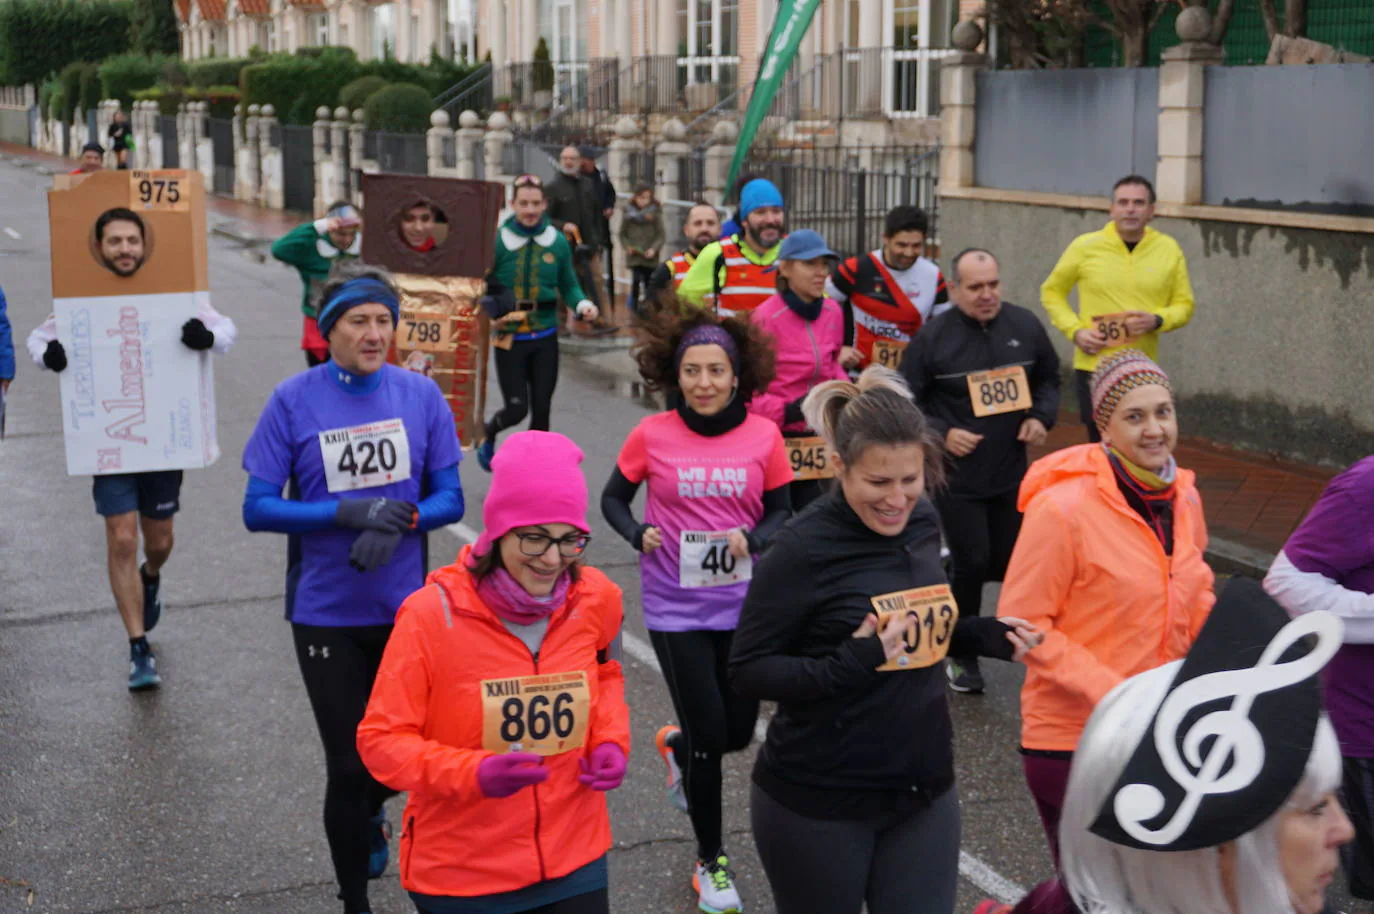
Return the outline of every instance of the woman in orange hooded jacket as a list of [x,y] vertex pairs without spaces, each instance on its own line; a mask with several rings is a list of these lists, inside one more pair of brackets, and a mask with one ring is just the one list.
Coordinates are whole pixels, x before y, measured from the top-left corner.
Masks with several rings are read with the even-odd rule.
[[[1127,349],[1101,361],[1090,385],[1095,418],[1104,442],[1063,449],[1032,464],[1021,486],[1018,506],[1025,515],[999,600],[999,614],[1020,617],[1046,633],[1044,643],[1028,656],[1021,702],[1023,766],[1058,868],[1058,826],[1073,753],[1094,706],[1122,680],[1185,656],[1215,603],[1213,573],[1204,560],[1208,533],[1193,473],[1178,468],[1172,455],[1178,435],[1170,382],[1160,367],[1138,350]],[[1015,913],[1066,914],[1075,910],[1070,896],[1057,879],[1038,885],[1016,906]],[[975,914],[998,914],[1008,907],[988,899],[975,909]]]
[[603,573],[577,563],[589,541],[581,450],[563,435],[533,430],[512,436],[493,460],[493,482],[484,504],[484,533],[401,605],[358,736],[358,751],[374,778],[409,795],[401,840],[401,881],[422,914],[517,914],[604,914],[609,910],[606,854],[612,842],[605,793],[622,783],[629,749],[629,716],[620,661],[621,592]]

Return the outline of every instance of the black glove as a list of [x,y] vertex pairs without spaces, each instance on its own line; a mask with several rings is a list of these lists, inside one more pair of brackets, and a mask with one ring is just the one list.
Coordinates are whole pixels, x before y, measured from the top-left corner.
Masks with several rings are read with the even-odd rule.
[[214,335],[199,318],[192,318],[183,325],[181,340],[188,348],[198,351],[210,350],[214,344]]
[[335,522],[338,526],[361,530],[369,530],[385,533],[399,533],[410,529],[416,506],[403,501],[378,497],[363,499],[341,499],[336,512]]
[[54,340],[49,342],[42,356],[42,361],[47,368],[55,372],[61,372],[67,367],[68,362],[64,347],[59,341]]
[[802,407],[803,397],[786,404],[784,411],[784,425],[789,425],[799,423],[804,421]]
[[488,288],[488,294],[481,297],[478,301],[479,305],[491,320],[496,320],[516,310],[516,301],[512,290],[489,283]]
[[395,550],[401,541],[403,534],[399,532],[384,532],[368,529],[359,534],[350,550],[349,565],[361,573],[366,573],[390,562]]

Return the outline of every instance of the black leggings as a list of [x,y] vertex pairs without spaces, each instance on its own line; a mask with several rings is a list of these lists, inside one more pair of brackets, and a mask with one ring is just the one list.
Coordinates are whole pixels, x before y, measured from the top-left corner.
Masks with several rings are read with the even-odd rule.
[[733,631],[703,631],[669,632],[649,631],[650,637],[666,681],[683,734],[674,743],[674,756],[683,773],[683,785],[701,860],[712,860],[722,847],[722,755],[744,749],[750,743],[759,711],[759,701],[738,697],[727,682],[727,669]]
[[494,440],[501,431],[516,426],[530,413],[530,430],[549,431],[550,425],[551,403],[558,378],[559,350],[557,335],[551,334],[543,338],[513,342],[509,350],[495,349],[495,365],[504,405],[485,425],[486,437]]
[[374,779],[363,764],[356,746],[356,737],[392,626],[317,627],[292,623],[292,628],[298,661],[325,751],[327,779],[324,808],[324,826],[342,898],[347,912],[370,910],[367,895],[370,819],[380,811],[385,800],[397,794]]
[[930,806],[913,813],[890,813],[862,820],[820,820],[798,815],[754,784],[751,791],[751,821],[757,848],[774,897],[777,914],[858,914],[865,903],[869,914],[949,914],[956,904],[961,818],[957,791],[953,787],[934,799]]
[[953,567],[951,589],[962,619],[981,615],[984,583],[1003,580],[1022,522],[1022,516],[1017,507],[1017,489],[1004,494],[985,499],[969,498],[943,493],[935,497]]
[[[535,908],[528,909],[522,914],[609,914],[609,892],[607,887],[568,898]],[[417,901],[416,908],[419,914],[439,914],[429,909],[423,908]]]
[[641,293],[646,299],[649,295],[650,281],[656,268],[650,267],[637,266],[631,268],[632,274],[631,286],[630,309],[633,313],[638,314],[641,301]]

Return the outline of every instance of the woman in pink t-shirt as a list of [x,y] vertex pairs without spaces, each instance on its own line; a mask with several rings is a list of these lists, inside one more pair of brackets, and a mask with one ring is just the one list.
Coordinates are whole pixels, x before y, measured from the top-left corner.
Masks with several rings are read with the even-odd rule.
[[[636,355],[641,374],[650,389],[680,394],[677,407],[645,418],[628,436],[602,497],[602,510],[610,524],[640,552],[644,618],[682,726],[662,728],[657,743],[669,769],[670,798],[691,817],[699,848],[693,879],[703,910],[737,911],[741,908],[722,843],[721,762],[724,754],[748,746],[758,714],[758,702],[739,698],[727,684],[727,665],[733,634],[752,573],[753,558],[791,514],[788,491],[792,473],[778,425],[746,410],[745,403],[773,379],[774,354],[767,336],[745,320],[718,318],[713,312],[665,306],[646,317]],[[630,506],[640,485],[648,484],[644,523],[634,518]]]

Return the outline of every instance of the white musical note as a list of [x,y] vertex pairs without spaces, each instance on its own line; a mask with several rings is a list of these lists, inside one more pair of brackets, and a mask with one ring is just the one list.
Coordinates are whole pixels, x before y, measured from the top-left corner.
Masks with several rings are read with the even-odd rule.
[[[1310,612],[1291,621],[1269,642],[1254,668],[1210,673],[1188,681],[1172,692],[1161,705],[1154,731],[1156,749],[1169,776],[1185,790],[1185,798],[1167,825],[1152,830],[1142,824],[1155,818],[1164,810],[1165,798],[1160,790],[1149,784],[1129,784],[1117,792],[1113,808],[1124,832],[1142,843],[1160,846],[1171,844],[1187,829],[1205,796],[1241,790],[1253,782],[1263,769],[1265,754],[1263,737],[1248,717],[1254,699],[1261,694],[1294,685],[1319,672],[1341,646],[1344,628],[1339,618],[1327,612]],[[1177,734],[1184,717],[1199,705],[1233,696],[1231,708],[1207,713],[1182,735],[1183,758],[1179,756]],[[1277,661],[1291,645],[1310,634],[1318,637],[1315,647],[1303,657],[1281,663]],[[1204,759],[1200,752],[1207,738],[1216,738]],[[1223,768],[1235,756],[1230,769],[1223,775]]]

